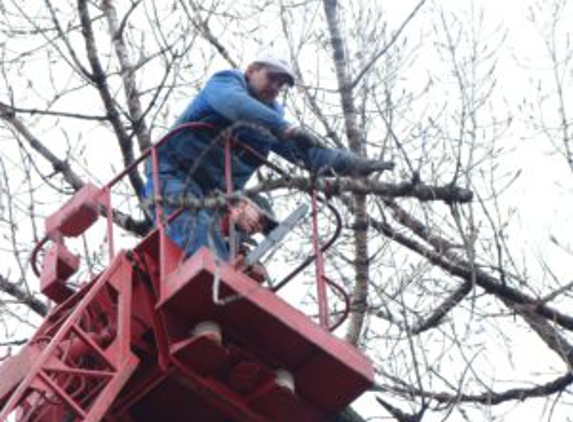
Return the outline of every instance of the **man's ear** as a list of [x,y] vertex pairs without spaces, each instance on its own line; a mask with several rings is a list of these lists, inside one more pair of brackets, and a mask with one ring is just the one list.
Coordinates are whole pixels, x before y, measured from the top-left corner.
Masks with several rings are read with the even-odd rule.
[[249,64],[245,70],[244,74],[248,77],[254,72],[255,68],[255,64]]
[[252,63],[248,65],[244,73],[246,77],[247,77],[251,76],[254,72],[262,68],[263,67],[261,64],[257,63]]

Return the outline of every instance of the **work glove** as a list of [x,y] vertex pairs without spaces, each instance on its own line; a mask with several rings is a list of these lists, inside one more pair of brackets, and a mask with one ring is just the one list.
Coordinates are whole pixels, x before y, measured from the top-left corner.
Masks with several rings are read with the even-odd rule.
[[322,144],[318,137],[307,131],[299,127],[295,126],[290,126],[284,133],[283,137],[287,140],[292,142],[303,151],[306,151],[311,148],[326,148]]
[[394,170],[394,163],[386,161],[355,156],[349,163],[349,175],[360,177],[366,177],[371,175],[377,173],[387,170]]
[[375,173],[381,172],[385,170],[392,170],[394,167],[394,162],[365,158],[348,151],[341,151],[341,156],[336,160],[329,164],[328,163],[316,171],[316,176],[327,177],[345,176],[348,177],[367,177]]
[[[366,177],[372,174],[394,169],[394,163],[386,161],[365,158],[351,153],[347,153],[351,155],[343,169],[337,172],[336,169],[329,168],[328,166],[315,172],[317,175],[326,177],[338,175],[347,176]],[[283,133],[283,138],[294,143],[301,150],[305,152],[310,148],[326,149],[318,137],[307,131],[299,127],[291,126]]]

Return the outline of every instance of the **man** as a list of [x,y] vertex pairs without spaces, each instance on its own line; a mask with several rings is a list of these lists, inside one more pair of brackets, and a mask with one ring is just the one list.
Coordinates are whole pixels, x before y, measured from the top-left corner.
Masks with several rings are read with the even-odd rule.
[[[388,169],[388,163],[365,159],[346,151],[325,148],[318,144],[313,136],[286,121],[283,116],[283,108],[275,101],[283,89],[294,86],[295,76],[289,64],[284,60],[271,56],[264,56],[251,63],[244,72],[232,70],[215,73],[175,123],[174,127],[190,122],[202,122],[211,124],[213,129],[192,130],[181,132],[159,148],[159,176],[162,196],[190,195],[201,198],[218,191],[225,191],[224,156],[224,144],[217,139],[222,131],[238,123],[246,123],[232,132],[240,141],[265,156],[272,152],[318,175],[331,174],[365,176],[373,172]],[[202,246],[209,246],[220,259],[228,260],[229,248],[221,228],[220,217],[211,210],[185,211],[170,224],[167,234],[190,256]],[[230,210],[230,217],[241,231],[247,235],[264,230],[261,210],[250,201],[244,201]],[[240,148],[234,148],[232,159],[233,191],[241,190],[252,175],[262,164],[255,156]],[[148,181],[145,194],[148,198],[153,196],[151,165],[146,170]],[[175,210],[167,207],[163,210],[168,214]]]

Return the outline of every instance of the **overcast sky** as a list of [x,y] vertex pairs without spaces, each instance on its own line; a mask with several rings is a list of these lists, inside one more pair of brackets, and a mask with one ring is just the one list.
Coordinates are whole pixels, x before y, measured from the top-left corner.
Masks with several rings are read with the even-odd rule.
[[[554,247],[552,237],[566,243],[572,226],[573,195],[572,176],[563,158],[552,154],[553,146],[541,136],[535,136],[527,125],[527,116],[519,114],[518,105],[523,98],[531,100],[535,95],[535,78],[547,76],[547,68],[540,59],[546,56],[539,32],[528,19],[529,9],[528,0],[435,0],[433,7],[442,6],[445,10],[458,11],[468,14],[473,5],[474,13],[483,10],[485,28],[493,33],[496,28],[507,32],[507,37],[500,47],[499,62],[499,95],[505,98],[507,109],[514,119],[509,131],[504,134],[503,142],[508,154],[508,162],[504,163],[508,174],[521,174],[504,196],[503,205],[518,208],[518,213],[510,232],[517,248],[522,247],[526,257],[534,261],[539,257],[548,260],[558,277],[565,281],[571,281],[571,255]],[[549,411],[544,400],[530,402],[526,405],[513,402],[495,409],[493,413],[502,417],[495,419],[490,415],[479,412],[469,412],[472,421],[502,420],[508,422],[539,422],[542,412],[546,417]],[[521,346],[521,352],[513,357],[516,365],[527,366],[531,372],[542,371],[546,362],[541,361],[535,353],[535,345],[516,339]],[[411,10],[416,1],[409,0],[392,5],[397,22]],[[374,415],[380,415],[380,407],[370,397],[360,401],[358,408]],[[569,416],[569,406],[561,405],[556,408],[553,421],[573,420]],[[507,388],[505,374],[499,373],[499,383],[492,387]],[[413,23],[413,27],[424,25],[422,13]],[[103,159],[109,159],[102,152],[101,144],[91,145],[98,150]],[[573,27],[572,14],[566,15]],[[512,410],[505,416],[503,409]],[[497,42],[498,37],[493,37],[491,42]],[[116,142],[110,138],[109,142]]]

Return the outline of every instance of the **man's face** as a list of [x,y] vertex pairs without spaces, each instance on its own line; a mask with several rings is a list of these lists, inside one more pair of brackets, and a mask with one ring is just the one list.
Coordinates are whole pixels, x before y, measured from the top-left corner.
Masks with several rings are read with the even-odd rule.
[[249,88],[252,94],[260,101],[266,104],[270,104],[277,98],[281,91],[287,87],[289,79],[288,76],[282,73],[274,71],[274,69],[263,65],[251,65],[246,72]]

